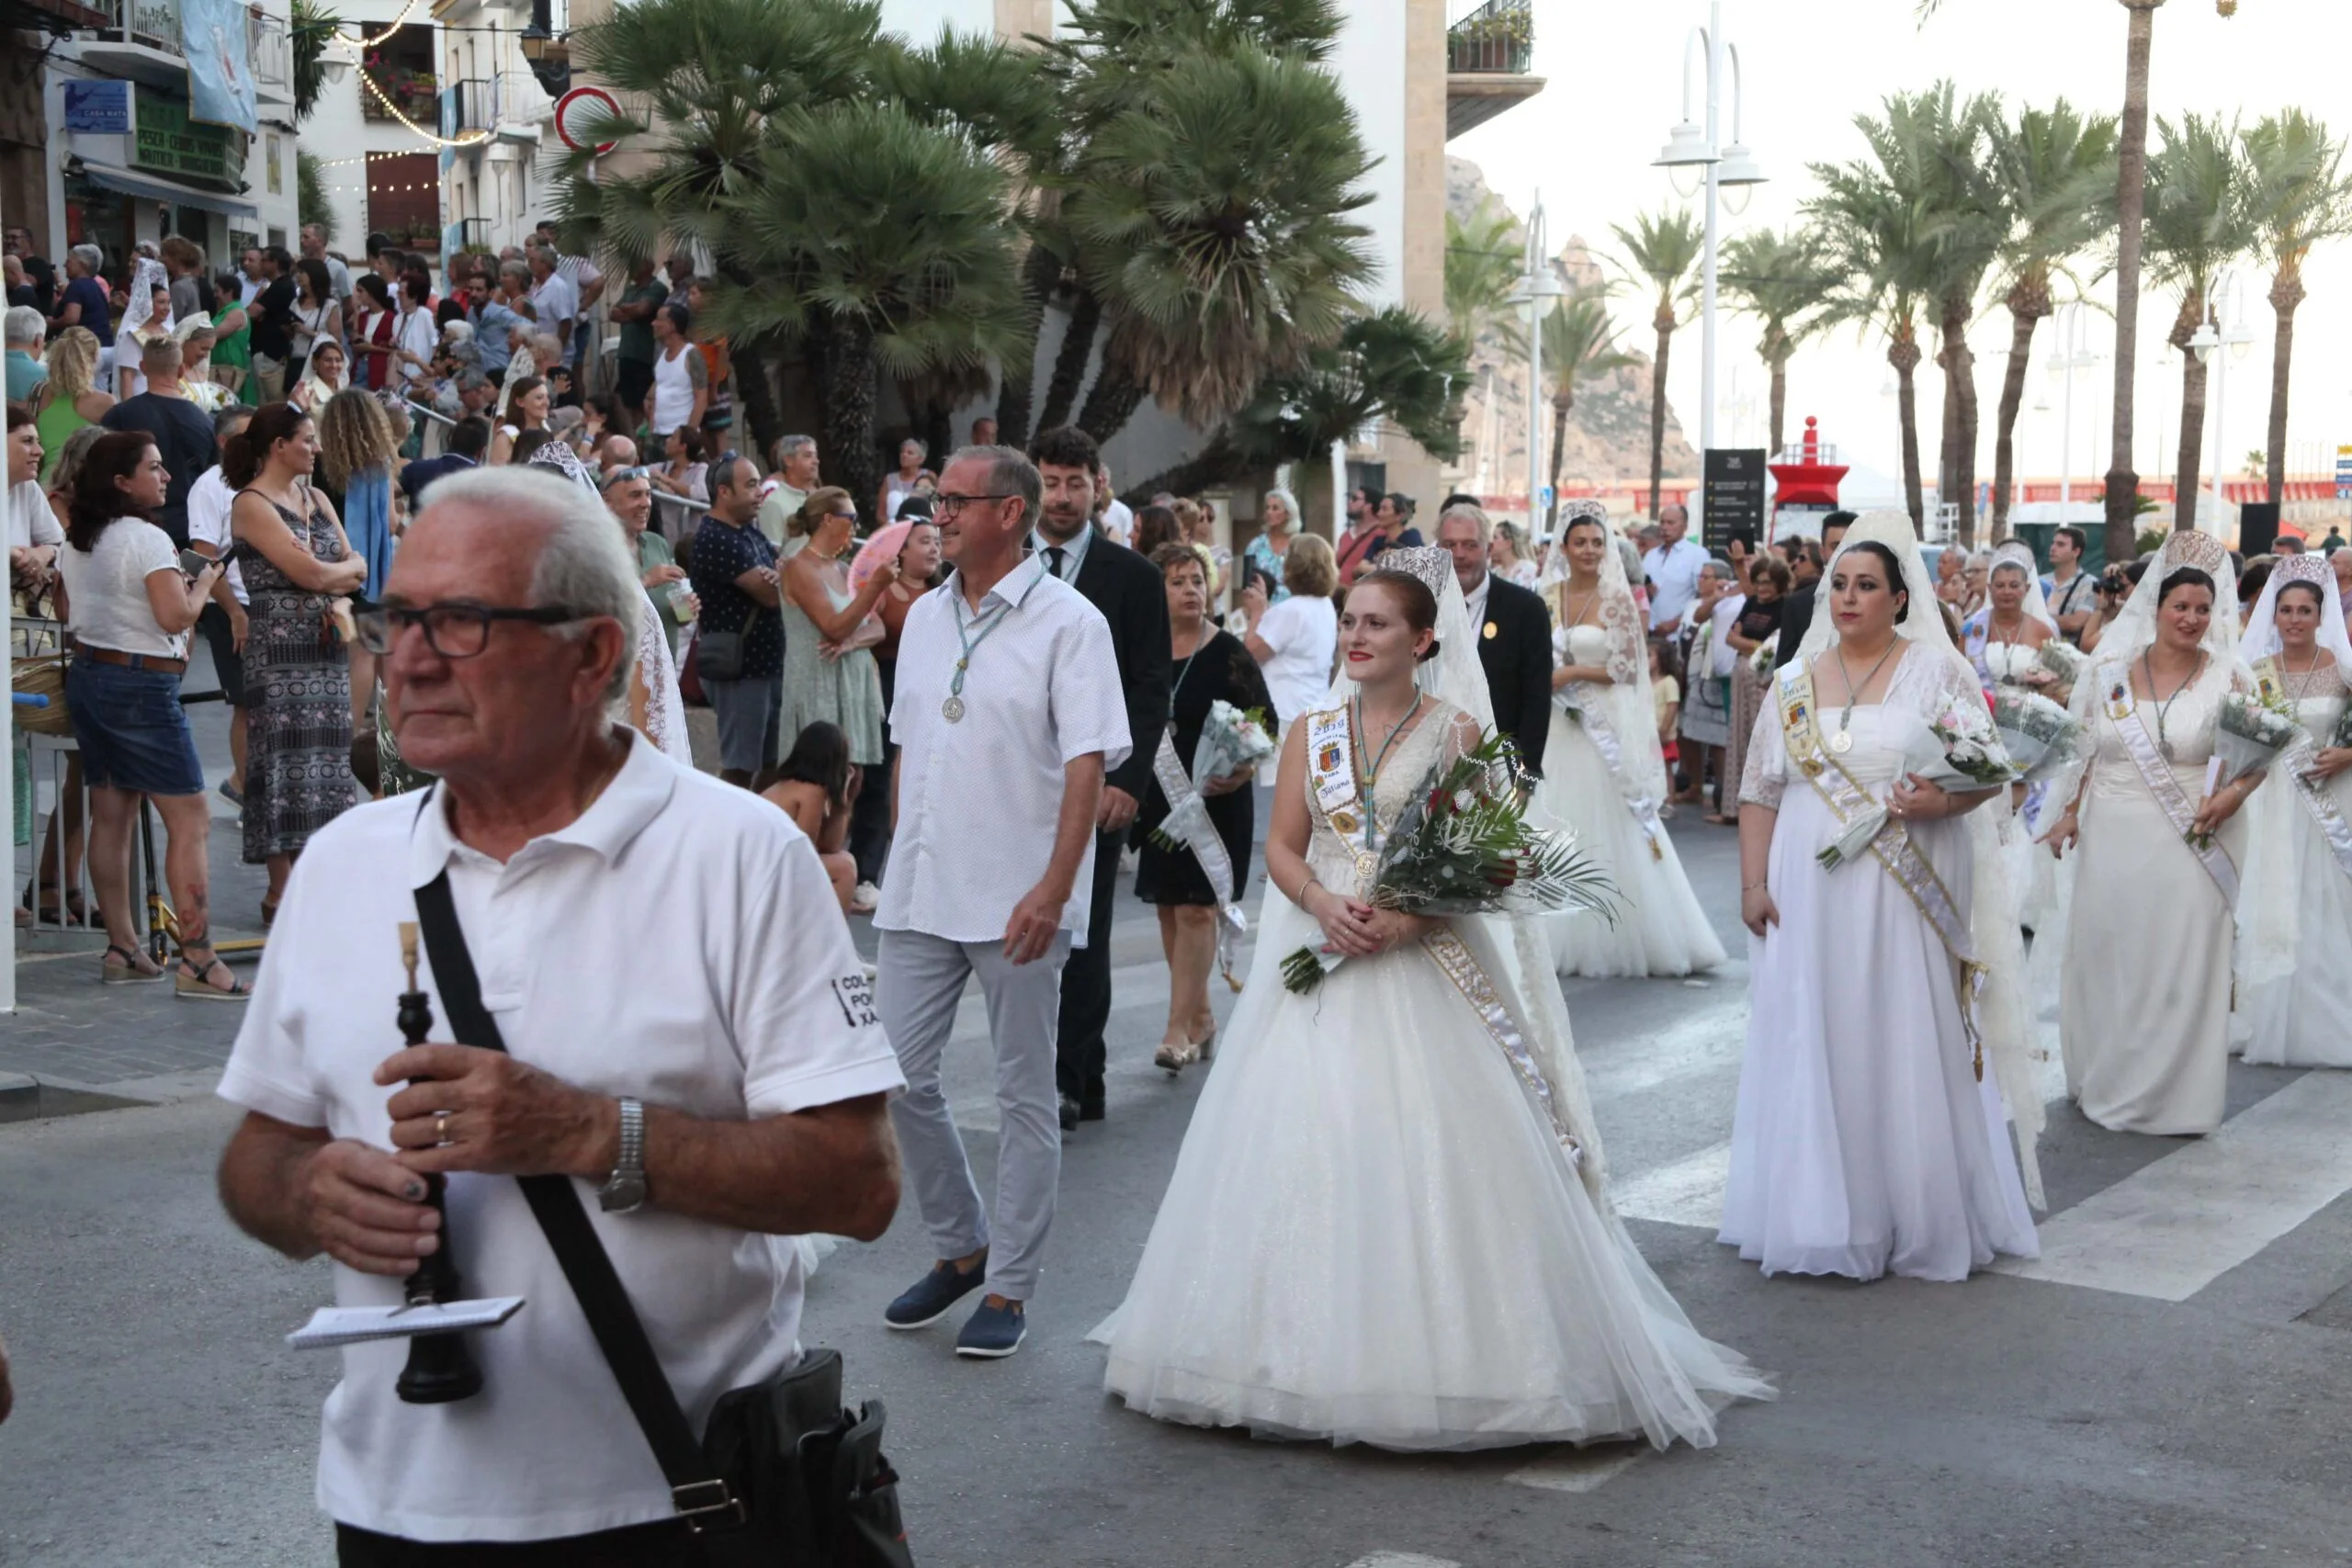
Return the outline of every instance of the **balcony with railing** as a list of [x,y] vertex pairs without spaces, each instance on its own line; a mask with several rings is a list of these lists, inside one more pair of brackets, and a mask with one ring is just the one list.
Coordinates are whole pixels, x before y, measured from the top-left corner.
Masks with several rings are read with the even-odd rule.
[[1544,81],[1529,73],[1532,63],[1533,14],[1532,0],[1455,0],[1448,16],[1448,138],[1458,136],[1541,91]]
[[452,89],[451,113],[443,129],[443,135],[458,138],[482,137],[495,129],[498,106],[495,83],[490,78],[468,78],[456,83]]
[[252,71],[258,96],[290,105],[293,100],[290,39],[288,24],[284,18],[265,14],[256,7],[248,11],[248,32]]
[[97,7],[107,17],[108,25],[83,39],[80,58],[104,73],[161,86],[185,86],[187,68],[183,50],[183,32],[178,0],[110,0]]
[[365,53],[361,62],[362,87],[360,96],[363,117],[369,121],[408,121],[429,128],[437,124],[440,117],[440,79],[436,73],[431,26],[413,25],[397,28]]

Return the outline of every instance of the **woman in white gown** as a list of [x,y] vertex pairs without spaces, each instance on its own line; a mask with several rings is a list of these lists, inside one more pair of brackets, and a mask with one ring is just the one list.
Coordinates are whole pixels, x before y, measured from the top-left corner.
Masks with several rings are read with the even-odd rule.
[[2078,845],[2061,984],[2061,1034],[2068,1090],[2087,1118],[2110,1130],[2161,1134],[2209,1134],[2223,1119],[2233,972],[2233,922],[2246,830],[2241,809],[2260,774],[2204,794],[2222,698],[2252,683],[2236,659],[2235,581],[2228,553],[2211,535],[2174,532],[2143,576],[2123,615],[2103,633],[2094,666],[2075,685],[2074,709],[2086,727],[2087,763],[2078,784],[2064,778],[2054,786],[2066,805],[2046,839],[2061,854]]
[[2239,912],[2238,1005],[2246,1062],[2299,1066],[2352,1067],[2352,749],[2330,744],[2346,704],[2352,657],[2336,582],[2327,559],[2314,554],[2283,557],[2276,566],[2248,626],[2240,654],[2265,689],[2294,706],[2307,738],[2273,766],[2271,782],[2248,804],[2248,859]]
[[[2003,685],[2036,691],[2064,704],[2069,694],[2040,662],[2041,646],[2060,634],[2041,586],[2031,549],[2015,539],[1993,549],[1986,604],[1962,626],[1962,650],[1974,666],[1988,696]],[[2010,791],[2010,799],[1991,807],[2000,832],[2004,866],[2016,907],[2028,927],[2037,926],[2055,901],[2055,864],[2036,842],[2033,824],[2041,821],[2048,793],[2047,784],[2036,784],[2030,791]]]
[[[1625,1437],[1712,1444],[1717,1408],[1771,1392],[1737,1355],[1700,1337],[1640,1257],[1607,1201],[1602,1159],[1561,1004],[1532,922],[1491,917],[1430,921],[1370,908],[1358,867],[1440,764],[1474,743],[1491,718],[1464,604],[1443,549],[1396,549],[1351,590],[1341,630],[1342,677],[1285,739],[1267,857],[1270,877],[1253,970],[1196,1111],[1125,1303],[1090,1337],[1108,1347],[1105,1389],[1158,1419],[1402,1450],[1455,1450]],[[1306,943],[1331,945],[1345,960],[1306,996],[1283,987],[1281,960]]]
[[[1561,974],[1597,976],[1683,976],[1721,964],[1726,953],[1694,895],[1658,814],[1668,785],[1658,743],[1643,626],[1613,536],[1603,518],[1585,514],[1569,520],[1557,558],[1564,567],[1544,590],[1555,626],[1555,704],[1535,804],[1541,817],[1572,829],[1580,848],[1618,890],[1613,919],[1584,910],[1551,917],[1555,965]],[[1579,710],[1571,717],[1562,701]]]
[[[1998,792],[1949,794],[1906,772],[1906,760],[1928,722],[1957,705],[1984,702],[1973,671],[1948,640],[1906,513],[1874,511],[1854,525],[1818,588],[1815,612],[1800,655],[1780,671],[1753,731],[1741,793],[1742,917],[1751,932],[1751,1003],[1720,1239],[1771,1272],[1960,1280],[2000,1254],[2039,1256],[2027,1195],[2040,1117],[2022,993],[2022,953],[1990,822],[1970,814]],[[1876,807],[1884,807],[1886,825],[1851,862],[1826,869],[1817,856]],[[2013,1110],[2026,1166],[2012,1149],[2003,1101]]]

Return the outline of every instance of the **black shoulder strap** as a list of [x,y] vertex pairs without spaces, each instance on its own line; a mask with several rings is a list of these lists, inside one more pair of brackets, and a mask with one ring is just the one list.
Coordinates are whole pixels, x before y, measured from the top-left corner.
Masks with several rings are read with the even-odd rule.
[[[679,1513],[688,1517],[737,1507],[701,1448],[570,1178],[542,1174],[517,1179],[575,1295],[617,1383],[668,1481]],[[502,1052],[506,1049],[497,1025],[482,1001],[445,870],[414,896],[422,933],[447,1023],[458,1042]]]

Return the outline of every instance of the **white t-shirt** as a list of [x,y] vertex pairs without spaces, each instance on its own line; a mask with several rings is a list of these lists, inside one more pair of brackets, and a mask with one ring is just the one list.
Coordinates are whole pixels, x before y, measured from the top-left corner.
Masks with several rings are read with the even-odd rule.
[[235,494],[226,479],[223,468],[218,464],[205,471],[190,488],[186,505],[190,543],[212,546],[216,558],[231,562],[224,576],[238,604],[250,604],[240,565],[232,558],[233,538],[230,521]]
[[39,481],[28,479],[11,487],[6,500],[11,549],[63,544],[63,532]]
[[577,291],[560,272],[551,272],[543,282],[535,283],[529,291],[529,297],[536,310],[535,330],[559,333],[560,322],[575,320],[580,314]]
[[1105,509],[1101,521],[1102,529],[1106,536],[1123,546],[1131,546],[1134,521],[1132,510],[1125,502],[1114,499]]
[[1643,567],[1651,587],[1650,626],[1654,631],[1684,615],[1696,597],[1700,573],[1710,558],[1703,547],[1687,536],[1669,547],[1657,547],[1644,555]]
[[[1043,557],[1032,557],[988,591],[976,615],[955,583],[915,600],[901,628],[890,729],[902,752],[897,764],[898,819],[876,928],[917,931],[956,942],[999,942],[1014,907],[1043,877],[1051,858],[1068,761],[1101,751],[1106,773],[1127,759],[1132,744],[1115,652],[1106,619],[1078,590],[1052,576]],[[1083,946],[1091,912],[1091,834],[1059,924]],[[944,713],[966,637],[973,647],[960,693],[961,718],[950,723]],[[972,813],[976,789],[989,797],[984,829]]]
[[1320,700],[1329,688],[1337,640],[1337,614],[1330,598],[1297,593],[1268,607],[1260,619],[1256,636],[1276,652],[1261,668],[1280,726],[1286,729],[1290,722]]
[[[439,332],[431,310],[420,305],[398,318],[393,344],[429,363],[438,345]],[[398,363],[403,382],[414,382],[427,375],[426,369],[401,361]]]
[[167,636],[157,624],[145,583],[152,575],[167,570],[179,580],[177,552],[164,530],[139,518],[119,518],[108,525],[88,553],[70,545],[60,550],[59,562],[70,605],[69,627],[79,641],[94,647],[164,658],[185,658],[187,635]]
[[[277,1120],[389,1148],[388,1089],[372,1082],[375,1066],[402,1046],[392,1001],[405,987],[396,928],[415,918],[413,890],[445,870],[487,1005],[512,1053],[575,1086],[718,1119],[765,1118],[904,1087],[847,928],[814,850],[786,815],[760,798],[680,766],[634,733],[624,768],[579,820],[526,844],[504,866],[455,841],[436,793],[360,805],[313,835],[300,860],[219,1093]],[[549,1540],[671,1517],[670,1495],[516,1180],[461,1172],[448,1183],[449,1236],[469,1296],[523,1295],[528,1303],[503,1327],[469,1337],[487,1391],[458,1406],[407,1405],[394,1393],[407,1348],[398,1339],[345,1348],[343,1381],[324,1406],[317,1497],[326,1514],[356,1527],[427,1541]],[[790,1245],[662,1210],[658,1179],[650,1205],[632,1214],[604,1213],[586,1182],[578,1190],[691,1423],[699,1431],[721,1393],[770,1376],[795,1362],[805,1277]],[[400,1282],[335,1267],[336,1301],[345,1305],[398,1304]],[[427,976],[440,1039],[450,1038],[436,985]]]

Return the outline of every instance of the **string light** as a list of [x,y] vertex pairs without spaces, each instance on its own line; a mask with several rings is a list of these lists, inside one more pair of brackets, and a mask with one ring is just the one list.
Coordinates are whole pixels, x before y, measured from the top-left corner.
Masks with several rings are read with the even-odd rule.
[[414,13],[421,0],[408,0],[408,4],[397,18],[382,32],[371,38],[364,37],[356,38],[346,34],[337,34],[342,40],[352,43],[362,49],[372,48],[391,39],[408,21]]
[[479,145],[492,139],[492,133],[486,130],[456,139],[444,138],[434,132],[425,130],[403,112],[364,69],[357,72],[359,81],[392,118],[414,134],[435,146],[457,148],[465,148]]

